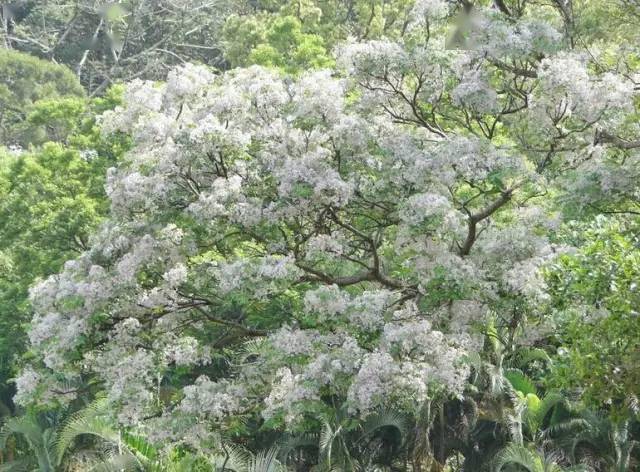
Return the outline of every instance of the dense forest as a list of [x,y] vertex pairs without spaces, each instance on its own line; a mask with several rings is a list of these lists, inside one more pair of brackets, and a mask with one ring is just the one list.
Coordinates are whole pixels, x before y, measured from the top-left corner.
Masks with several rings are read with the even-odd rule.
[[629,472],[640,470],[640,4],[634,0],[18,0],[0,3],[0,471],[162,471]]

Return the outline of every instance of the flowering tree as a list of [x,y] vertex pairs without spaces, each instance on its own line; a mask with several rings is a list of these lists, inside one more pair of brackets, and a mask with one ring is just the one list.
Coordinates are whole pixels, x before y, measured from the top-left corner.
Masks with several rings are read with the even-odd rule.
[[295,80],[256,66],[216,75],[204,67],[187,65],[174,69],[162,85],[137,80],[128,85],[124,106],[103,115],[103,132],[131,132],[135,144],[122,165],[109,171],[107,181],[112,214],[80,257],[67,263],[63,271],[32,288],[31,299],[37,311],[29,333],[34,359],[17,380],[19,402],[68,403],[83,391],[104,391],[120,423],[139,426],[157,441],[213,449],[219,433],[237,432],[263,421],[273,428],[304,429],[306,422],[338,407],[361,419],[381,408],[394,407],[417,417],[429,402],[474,395],[468,380],[475,360],[489,339],[497,337],[507,350],[544,336],[545,323],[531,324],[546,298],[539,266],[570,248],[554,243],[553,233],[565,216],[562,204],[575,209],[600,201],[617,149],[634,150],[633,125],[626,121],[632,110],[634,88],[627,70],[608,71],[574,48],[569,21],[553,9],[532,6],[522,11],[477,9],[468,16],[460,34],[446,37],[448,5],[440,2],[417,2],[402,41],[347,42],[336,51],[337,71],[309,71]]

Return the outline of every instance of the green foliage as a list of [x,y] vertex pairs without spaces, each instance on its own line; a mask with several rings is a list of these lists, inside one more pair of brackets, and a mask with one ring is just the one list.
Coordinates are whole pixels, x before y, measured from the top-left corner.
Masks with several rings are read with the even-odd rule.
[[582,466],[570,467],[563,467],[558,463],[558,459],[552,456],[545,456],[544,453],[540,453],[522,445],[510,444],[499,453],[496,458],[494,468],[494,472],[509,471],[514,472],[523,470],[527,472],[548,472],[579,471],[586,472],[588,469]]
[[0,48],[0,143],[25,147],[31,144],[40,144],[48,140],[59,140],[69,125],[69,121],[79,112],[82,107],[84,92],[79,82],[70,70],[65,67],[18,52]]
[[581,248],[574,254],[562,256],[546,273],[552,296],[550,306],[562,329],[551,375],[546,379],[549,386],[567,389],[583,388],[585,401],[595,405],[605,403],[617,409],[624,409],[629,396],[640,396],[640,325],[638,321],[640,266],[640,240],[638,236],[638,225],[636,221],[602,217],[590,225],[579,225],[569,231],[566,237]]
[[28,446],[29,453],[25,457],[16,459],[15,461],[0,465],[1,470],[9,470],[23,468],[28,468],[34,459],[39,471],[44,472],[54,472],[56,464],[55,455],[55,445],[56,439],[55,428],[49,425],[44,426],[40,420],[33,414],[29,414],[20,417],[8,418],[0,430],[0,451],[6,450],[6,446],[11,435],[13,435],[25,440]]
[[367,39],[401,37],[405,32],[413,4],[412,0],[396,0],[381,2],[368,0],[328,1],[306,0],[274,0],[255,2],[255,9],[250,13],[242,11],[230,16],[225,22],[223,30],[223,46],[225,58],[232,67],[256,64],[278,68],[294,75],[310,69],[333,67],[332,49],[350,38]]
[[[68,416],[61,429],[32,412],[9,419],[12,390],[8,383],[25,348],[25,327],[32,314],[27,292],[35,280],[57,273],[66,261],[87,249],[91,235],[109,211],[104,189],[105,173],[129,147],[128,136],[102,137],[95,117],[121,103],[122,87],[104,88],[115,78],[161,78],[170,65],[188,60],[226,67],[261,65],[295,76],[311,69],[334,68],[333,49],[345,41],[390,38],[409,45],[420,41],[420,35],[407,30],[414,2],[410,0],[267,0],[225,2],[225,14],[214,17],[213,2],[128,0],[104,6],[84,1],[64,5],[58,0],[21,2],[15,17],[3,23],[6,44],[70,65],[73,69],[10,50],[0,50],[0,143],[13,148],[0,150],[0,416],[7,416],[0,437],[0,451],[17,452],[15,463],[0,463],[0,470],[29,466],[45,471],[72,469],[110,470],[274,472],[288,470],[363,470],[557,472],[566,470],[631,471],[638,467],[638,399],[640,395],[640,225],[637,216],[637,187],[613,191],[600,207],[556,200],[545,211],[576,220],[552,238],[578,248],[553,260],[544,273],[546,304],[532,305],[526,297],[492,293],[490,320],[475,320],[474,330],[486,336],[484,350],[465,359],[472,367],[472,379],[462,398],[430,398],[419,412],[384,410],[355,421],[327,385],[319,401],[311,400],[296,435],[288,431],[282,414],[263,422],[255,409],[226,421],[226,437],[211,445],[213,452],[192,450],[187,444],[165,452],[146,438],[148,431],[119,427],[101,399],[83,398],[90,405]],[[258,301],[239,291],[221,298],[215,314],[232,321],[222,339],[213,328],[202,335],[203,343],[216,343],[213,363],[193,369],[179,366],[163,376],[157,402],[168,412],[181,400],[179,385],[201,374],[223,379],[233,364],[248,363],[269,349],[261,339],[249,341],[231,331],[245,322],[259,334],[286,324],[335,331],[332,322],[303,311],[300,285],[272,298]],[[583,43],[597,69],[638,69],[638,55],[619,46],[635,41],[637,6],[626,0],[614,4],[585,0],[571,3],[575,19],[562,9],[566,2],[529,6],[561,30],[568,45]],[[438,117],[447,133],[482,135],[505,149],[538,133],[534,122],[521,123],[513,137],[504,132],[517,101],[494,118],[465,109],[464,115],[446,104],[439,109],[414,86],[434,71],[404,76],[397,85],[416,91],[403,97],[418,121]],[[455,301],[472,299],[477,286],[457,283],[446,266],[436,266],[432,278],[420,286],[419,311],[430,315]],[[513,87],[526,104],[536,89],[536,71],[541,58],[499,64],[487,81],[503,95]],[[469,215],[483,208],[479,196],[499,197],[514,184],[508,174],[492,173],[481,187],[473,180],[453,190],[455,199],[471,203]],[[190,258],[189,263],[224,261],[222,249],[233,248],[239,260],[265,247],[232,234],[230,240],[210,242],[212,249]],[[557,329],[528,348],[518,348],[517,337],[535,316],[554,322]],[[506,21],[517,23],[526,2],[479,2],[510,13]],[[138,272],[136,281],[146,289],[154,289],[163,274],[154,266]],[[426,239],[444,222],[442,218],[428,218],[411,230]],[[546,156],[569,149],[556,145],[577,131],[561,127]],[[502,224],[513,215],[506,211],[487,220],[476,236]],[[638,156],[627,150],[611,150],[608,162],[614,166]],[[313,195],[313,185],[297,182],[291,195],[304,201]],[[92,313],[91,325],[98,327],[114,322],[109,312]],[[376,223],[375,210],[363,205],[362,226]],[[403,280],[411,277],[408,263],[387,275]],[[602,192],[597,177],[590,176],[590,199]],[[621,129],[633,133],[637,124],[637,110]],[[389,266],[388,246],[381,242],[378,256]],[[558,158],[549,168],[561,174],[567,162]],[[64,309],[82,303],[80,297],[66,299]],[[469,2],[459,2],[453,13],[473,8]],[[454,82],[442,84],[442,96],[452,93]],[[88,100],[78,78],[97,97]],[[567,173],[571,179],[582,180],[582,170]],[[521,67],[528,73],[505,80]],[[532,200],[538,183],[527,184]],[[395,231],[391,222],[375,231]],[[293,239],[301,235],[289,230],[283,237]],[[339,274],[343,268],[331,266],[327,272]],[[531,78],[531,90],[518,88]],[[382,194],[382,206],[395,197]],[[209,287],[197,287],[207,299]],[[376,344],[359,339],[371,351]],[[579,405],[568,400],[580,393]]]
[[61,0],[24,0],[6,3],[0,13],[3,36],[3,47],[16,49],[66,66],[73,70],[88,91],[103,93],[111,83],[136,77],[155,79],[163,77],[169,67],[187,60],[217,65],[221,62],[221,51],[219,43],[219,32],[226,17],[242,5],[243,1],[159,0],[124,0],[116,2],[97,2],[90,0],[67,1]]
[[108,210],[104,186],[106,171],[126,149],[128,141],[126,137],[105,138],[101,136],[95,120],[96,113],[113,108],[120,101],[121,89],[115,88],[101,98],[88,101],[82,98],[45,99],[34,103],[26,120],[35,127],[44,126],[61,142],[50,142],[23,152],[15,152],[0,148],[0,269],[0,399],[8,404],[11,389],[7,382],[15,368],[17,355],[24,351],[24,326],[31,314],[28,298],[28,288],[38,277],[45,277],[58,271],[66,260],[84,250],[91,234]]
[[509,369],[505,374],[506,379],[508,380],[514,389],[524,395],[535,394],[537,393],[537,389],[531,380],[524,374],[520,371],[515,369]]
[[302,23],[296,18],[292,16],[276,17],[269,21],[267,16],[261,17],[262,21],[252,17],[246,18],[236,16],[228,19],[225,26],[225,36],[229,46],[227,50],[227,58],[233,66],[245,66],[254,64],[281,69],[289,73],[296,73],[310,69],[329,67],[333,64],[322,37],[316,34],[306,33],[302,30]]

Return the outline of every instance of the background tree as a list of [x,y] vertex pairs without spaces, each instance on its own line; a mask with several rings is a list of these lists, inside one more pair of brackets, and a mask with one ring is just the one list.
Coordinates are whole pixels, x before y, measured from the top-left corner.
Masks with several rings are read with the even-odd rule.
[[7,406],[14,391],[8,380],[15,374],[17,356],[24,351],[24,328],[32,313],[28,297],[29,288],[39,277],[46,277],[60,270],[64,262],[86,248],[91,234],[108,210],[104,187],[106,169],[113,164],[126,146],[127,138],[104,139],[100,136],[95,119],[96,114],[111,108],[119,101],[119,92],[114,88],[103,98],[89,102],[82,98],[46,98],[31,104],[28,116],[21,124],[21,129],[46,129],[63,142],[50,142],[28,151],[0,150],[0,255],[2,266],[0,278],[0,399]]
[[34,109],[35,103],[40,100],[49,100],[68,99],[60,102],[66,108],[60,117],[77,114],[84,95],[81,85],[68,69],[15,51],[0,49],[0,142],[6,146],[20,146],[25,147],[29,144],[40,144],[48,140],[57,140],[63,130],[57,129],[60,125],[55,119],[48,123],[30,121],[26,119]]
[[215,0],[189,0],[183,1],[131,0],[112,2],[46,0],[42,1],[25,0],[6,4],[3,8],[5,47],[17,49],[67,65],[78,77],[90,93],[102,93],[108,85],[119,80],[131,80],[138,77],[161,79],[173,65],[189,61],[201,61],[214,66],[222,64],[222,57],[219,41],[219,32],[224,19],[234,8],[235,2]]
[[577,253],[564,256],[548,269],[549,286],[552,297],[549,307],[561,330],[557,333],[558,351],[553,374],[547,380],[550,385],[570,390],[580,389],[586,400],[595,405],[608,404],[616,410],[628,408],[630,401],[636,401],[640,394],[638,388],[640,340],[637,308],[639,304],[637,289],[640,264],[636,227],[637,221],[625,219],[600,217],[589,226],[579,225],[568,228],[567,238],[575,238],[572,242],[581,248]]

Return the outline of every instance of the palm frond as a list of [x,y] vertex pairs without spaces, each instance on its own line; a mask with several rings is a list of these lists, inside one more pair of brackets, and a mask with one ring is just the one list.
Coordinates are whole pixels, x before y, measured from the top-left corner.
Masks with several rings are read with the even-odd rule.
[[9,418],[5,423],[0,431],[0,450],[4,449],[7,440],[10,435],[14,434],[23,436],[27,442],[38,463],[40,470],[45,471],[53,471],[55,452],[54,448],[55,438],[55,431],[51,428],[43,428],[36,417],[32,415],[24,415],[24,416]]
[[559,423],[550,425],[544,432],[545,436],[549,437],[562,436],[574,434],[579,431],[589,426],[589,423],[583,418],[577,417],[575,418],[570,418]]
[[83,409],[73,414],[64,425],[58,436],[57,445],[57,455],[58,463],[60,463],[66,451],[78,436],[86,434],[96,436],[108,442],[117,444],[121,439],[119,431],[109,422],[105,416],[107,405],[106,400],[100,399],[94,402]]
[[278,453],[279,451],[277,447],[272,447],[272,448],[258,452],[259,453],[250,458],[246,472],[284,472],[284,468],[277,459]]
[[530,472],[544,472],[542,459],[534,452],[522,445],[514,444],[509,444],[497,454],[494,460],[493,469],[496,472],[501,472],[506,465],[516,465]]
[[139,461],[145,464],[153,462],[158,456],[158,450],[146,440],[143,436],[127,432],[123,432],[121,435],[122,442],[131,453],[138,458]]
[[0,464],[0,472],[26,472],[33,469],[33,464],[27,459],[20,459],[8,462]]
[[553,362],[551,358],[547,352],[542,349],[538,348],[520,348],[516,353],[515,359],[516,359],[518,366],[523,368],[528,366],[531,362],[540,361],[546,364],[550,364]]
[[324,420],[319,439],[319,448],[322,455],[330,457],[331,455],[331,449],[335,435],[332,425],[328,421]]
[[517,391],[521,392],[525,396],[528,394],[533,394],[537,395],[538,393],[537,389],[532,380],[526,375],[521,371],[517,369],[507,369],[504,374],[505,378],[509,381],[510,385]]
[[34,445],[45,444],[42,436],[43,430],[35,418],[30,415],[24,415],[26,416],[13,417],[6,420],[0,432],[0,450],[5,448],[7,439],[13,434],[19,434],[24,436],[29,443]]
[[546,419],[550,412],[559,406],[563,405],[567,405],[567,401],[560,393],[554,392],[548,392],[542,399],[538,406],[536,414],[536,418],[539,424],[541,425],[545,419]]
[[279,450],[279,454],[278,456],[281,461],[286,462],[290,455],[297,449],[305,447],[319,447],[319,435],[317,434],[308,433],[306,434],[285,436],[278,444]]
[[223,467],[237,472],[242,472],[246,471],[251,457],[251,453],[235,445],[225,445],[223,448],[225,455],[220,454],[209,457],[209,460],[215,468],[214,470],[222,470]]
[[524,441],[523,434],[523,427],[522,418],[520,414],[513,415],[506,415],[506,422],[509,433],[511,439],[515,444],[522,445]]
[[215,470],[232,470],[235,472],[284,472],[287,470],[277,459],[280,450],[276,447],[253,454],[236,445],[227,445],[223,448],[226,453],[225,455],[220,454],[209,457],[209,461]]
[[403,440],[406,438],[409,428],[407,418],[402,414],[393,410],[383,410],[383,411],[369,415],[362,426],[363,433],[360,439],[371,435],[381,429],[391,427],[396,429],[400,434]]
[[127,451],[120,453],[113,451],[112,453],[97,461],[95,463],[89,470],[91,472],[132,472],[141,470],[141,465],[137,458]]

